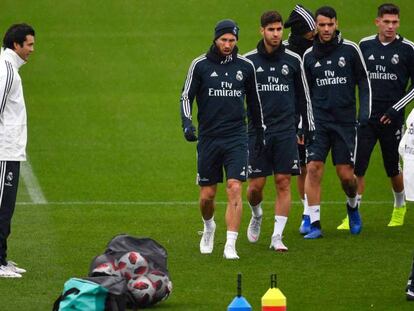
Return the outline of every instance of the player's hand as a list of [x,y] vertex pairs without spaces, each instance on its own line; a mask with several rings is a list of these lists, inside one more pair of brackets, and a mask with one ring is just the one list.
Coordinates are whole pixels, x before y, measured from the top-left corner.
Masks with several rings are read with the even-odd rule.
[[399,114],[399,112],[392,107],[390,107],[384,114],[380,119],[380,123],[381,123],[385,125],[391,124],[393,121],[394,123]]
[[255,150],[257,156],[260,156],[263,151],[266,144],[264,136],[264,129],[262,128],[258,128],[256,131],[256,138],[254,150]]
[[308,130],[306,131],[305,132],[304,137],[304,141],[305,145],[309,145],[313,143],[315,141],[315,137],[316,135],[315,130]]
[[196,130],[194,126],[192,125],[189,126],[183,129],[184,133],[184,136],[187,141],[192,142],[197,141]]
[[304,135],[305,137],[304,132],[302,128],[298,128],[296,135],[297,139],[297,143],[301,145],[304,145],[305,142]]

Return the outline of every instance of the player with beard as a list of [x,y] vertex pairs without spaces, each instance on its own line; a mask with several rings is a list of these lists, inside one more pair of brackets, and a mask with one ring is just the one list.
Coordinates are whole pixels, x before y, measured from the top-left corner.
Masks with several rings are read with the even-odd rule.
[[[238,39],[239,29],[235,22],[231,20],[222,20],[215,27],[213,44],[208,52],[195,59],[190,66],[181,95],[181,111],[182,125],[185,139],[190,142],[198,140],[197,151],[197,180],[200,187],[200,195],[199,199],[201,212],[204,224],[203,234],[200,243],[200,253],[209,255],[213,250],[216,225],[214,219],[217,184],[223,182],[223,168],[226,174],[227,182],[226,189],[228,201],[225,218],[227,226],[227,239],[224,248],[224,258],[229,259],[239,259],[236,249],[236,242],[242,214],[242,183],[246,180],[248,154],[245,99],[247,104],[247,116],[251,125],[256,131],[257,138],[255,147],[258,152],[264,146],[264,128],[262,110],[258,92],[254,65],[251,61],[237,54],[238,50],[236,44]],[[192,104],[195,98],[197,102],[198,112],[198,139],[192,120]]]
[[356,85],[359,89],[359,124],[363,125],[367,123],[370,115],[371,107],[371,90],[365,63],[358,45],[342,38],[341,34],[337,29],[337,18],[336,11],[331,7],[326,6],[320,8],[315,12],[317,33],[312,47],[306,51],[303,58],[306,75],[309,86],[316,127],[315,139],[307,148],[307,174],[305,184],[305,192],[307,197],[311,223],[311,230],[304,239],[313,239],[322,237],[322,233],[320,221],[321,184],[327,155],[331,151],[332,159],[343,190],[347,196],[346,206],[348,214],[351,234],[359,234],[362,228],[362,222],[359,214],[357,198],[357,180],[354,174],[354,162],[356,143],[357,112],[356,95]]

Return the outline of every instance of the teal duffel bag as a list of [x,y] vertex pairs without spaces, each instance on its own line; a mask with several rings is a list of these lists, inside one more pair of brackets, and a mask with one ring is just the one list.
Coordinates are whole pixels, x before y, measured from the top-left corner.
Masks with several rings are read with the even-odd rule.
[[108,294],[108,290],[104,287],[94,282],[83,279],[77,278],[70,278],[64,285],[63,294],[59,297],[57,305],[54,306],[59,308],[55,310],[64,311],[72,311],[76,310],[81,311],[101,311],[105,310],[105,302]]

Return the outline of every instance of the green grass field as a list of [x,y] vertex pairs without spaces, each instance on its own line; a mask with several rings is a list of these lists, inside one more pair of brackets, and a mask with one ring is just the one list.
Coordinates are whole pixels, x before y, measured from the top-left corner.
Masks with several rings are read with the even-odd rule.
[[[329,160],[323,184],[322,222],[326,237],[316,241],[304,241],[298,232],[302,208],[298,202],[296,187],[292,186],[294,202],[283,240],[289,247],[289,253],[277,254],[268,249],[272,229],[274,189],[269,181],[266,191],[265,217],[261,240],[255,245],[248,243],[245,233],[250,213],[246,208],[238,243],[239,261],[226,261],[221,257],[225,239],[224,210],[224,188],[219,189],[216,219],[218,226],[214,253],[210,256],[200,256],[198,246],[202,225],[197,203],[198,188],[195,184],[195,144],[186,143],[182,136],[179,113],[179,95],[191,60],[206,51],[211,43],[215,23],[222,18],[235,18],[241,29],[239,47],[243,53],[253,49],[259,39],[259,17],[264,10],[278,9],[286,19],[296,1],[197,1],[193,0],[115,1],[92,1],[3,0],[0,4],[0,28],[2,35],[10,24],[22,21],[32,24],[37,31],[35,53],[21,70],[29,119],[29,139],[28,152],[32,168],[47,202],[42,204],[30,193],[37,190],[32,183],[21,181],[9,245],[9,257],[28,270],[22,279],[0,279],[0,311],[50,310],[54,300],[60,293],[66,280],[73,276],[86,276],[91,258],[104,251],[107,242],[116,234],[123,233],[154,238],[167,248],[174,289],[169,299],[155,308],[161,310],[224,310],[236,294],[236,275],[243,272],[243,294],[256,310],[260,310],[260,299],[270,285],[269,275],[277,272],[280,288],[287,297],[288,310],[413,310],[414,305],[405,301],[404,290],[413,255],[414,204],[410,204],[405,227],[386,228],[392,209],[392,195],[378,148],[373,156],[367,178],[367,187],[361,209],[365,227],[359,237],[338,231],[336,227],[345,215],[344,197]],[[345,38],[356,41],[377,31],[373,23],[379,1],[337,1],[330,2],[338,11],[339,26]],[[414,41],[414,2],[396,1],[402,9],[400,34]],[[314,10],[326,2],[305,0],[301,3]]]

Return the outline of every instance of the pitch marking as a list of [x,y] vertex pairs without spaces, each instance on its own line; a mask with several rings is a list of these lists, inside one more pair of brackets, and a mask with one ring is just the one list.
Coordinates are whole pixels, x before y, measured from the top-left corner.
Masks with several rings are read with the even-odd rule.
[[27,203],[32,204],[48,204],[48,202],[45,197],[34,173],[28,158],[26,162],[22,162],[21,169],[20,173],[25,184],[29,195],[32,202],[25,202],[27,206]]

